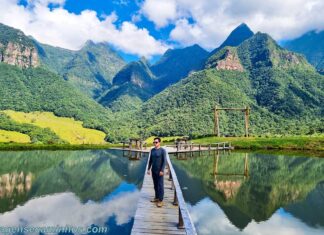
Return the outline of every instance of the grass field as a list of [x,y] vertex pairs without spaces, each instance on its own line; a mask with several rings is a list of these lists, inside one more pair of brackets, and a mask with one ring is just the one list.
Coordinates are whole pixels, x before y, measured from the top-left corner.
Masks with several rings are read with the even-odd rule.
[[20,123],[28,123],[43,128],[49,128],[61,138],[71,144],[104,144],[105,133],[100,131],[86,128],[83,127],[81,121],[77,121],[72,118],[58,117],[52,113],[48,112],[34,112],[28,113],[20,112],[9,110],[1,111],[8,115],[12,119]]
[[253,150],[260,149],[269,149],[304,150],[320,151],[324,151],[324,136],[318,137],[297,136],[295,137],[247,137],[249,138],[241,137],[208,137],[196,139],[192,140],[192,142],[197,143],[206,143],[229,142],[237,149],[249,149]]
[[9,143],[9,142],[22,143],[30,143],[31,141],[29,136],[15,131],[12,131],[0,130],[0,142]]
[[[163,142],[173,142],[178,138],[183,137],[181,136],[173,136],[171,137],[160,137],[163,144]],[[156,136],[152,136],[148,138],[144,141],[148,144],[151,145],[152,145],[153,141],[155,137]]]
[[22,143],[0,143],[0,150],[3,151],[14,151],[43,150],[80,150],[101,149],[108,149],[114,147],[122,147],[122,145],[120,144],[112,144],[108,143],[102,144],[42,144]]

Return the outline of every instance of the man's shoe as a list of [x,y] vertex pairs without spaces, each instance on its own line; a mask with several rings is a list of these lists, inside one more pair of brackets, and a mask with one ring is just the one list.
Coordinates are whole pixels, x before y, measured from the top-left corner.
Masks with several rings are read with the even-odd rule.
[[162,207],[163,205],[163,201],[158,201],[157,203],[157,207]]
[[150,202],[155,203],[159,201],[157,198],[153,198],[155,199],[150,200]]

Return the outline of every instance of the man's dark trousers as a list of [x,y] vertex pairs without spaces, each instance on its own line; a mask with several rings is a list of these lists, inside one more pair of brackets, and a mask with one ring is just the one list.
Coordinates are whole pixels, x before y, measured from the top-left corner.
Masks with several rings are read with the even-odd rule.
[[160,172],[152,172],[153,183],[154,185],[155,194],[155,198],[160,199],[158,200],[163,201],[164,193],[164,177],[159,175]]

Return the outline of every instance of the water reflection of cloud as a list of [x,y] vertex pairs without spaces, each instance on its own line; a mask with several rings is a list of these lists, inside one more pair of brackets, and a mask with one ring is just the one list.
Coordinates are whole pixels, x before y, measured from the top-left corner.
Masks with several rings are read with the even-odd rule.
[[242,231],[235,227],[228,219],[220,207],[208,198],[205,198],[193,206],[189,206],[189,210],[192,218],[196,226],[197,232],[201,235],[212,235],[216,234],[223,235],[238,235],[236,234],[245,235],[274,235],[272,234],[281,235],[304,235],[308,234],[317,235],[324,234],[324,228],[312,228],[308,226],[299,220],[291,216],[289,216],[282,210],[277,211],[269,220],[262,222],[258,223],[253,221]]
[[88,226],[92,224],[103,226],[109,217],[115,216],[117,225],[121,225],[129,222],[134,215],[136,210],[137,201],[139,196],[139,191],[122,193],[108,201],[100,203],[90,202],[83,204],[80,201],[73,193],[62,193],[33,199],[29,201],[23,206],[19,206],[12,211],[0,214],[0,222],[1,226],[57,226],[55,225],[63,226],[67,225],[74,226]]

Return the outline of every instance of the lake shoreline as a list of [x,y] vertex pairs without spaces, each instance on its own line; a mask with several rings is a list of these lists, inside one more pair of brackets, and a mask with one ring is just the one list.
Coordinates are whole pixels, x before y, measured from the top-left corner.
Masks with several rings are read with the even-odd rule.
[[[237,150],[251,150],[278,152],[282,152],[286,154],[293,152],[308,152],[314,155],[324,157],[324,137],[268,137],[270,138],[262,137],[250,137],[246,138],[242,137],[206,137],[192,140],[189,142],[205,144],[221,142],[231,142],[232,146]],[[122,147],[122,144],[111,144],[111,143],[95,145],[91,144],[73,145],[75,144],[33,144],[11,143],[0,143],[0,150],[8,151],[31,150],[75,150],[108,149],[114,147]],[[173,142],[168,142],[164,141],[164,143],[171,143]]]
[[324,136],[318,137],[311,137],[303,136],[301,137],[241,137],[205,137],[192,140],[193,143],[201,143],[207,144],[221,142],[230,142],[235,149],[256,150],[296,150],[301,151],[299,150],[306,151],[324,151]]
[[0,150],[5,151],[10,151],[31,150],[81,150],[102,149],[108,149],[114,147],[119,147],[122,145],[116,144],[102,144],[98,145],[84,144],[80,145],[68,144],[29,144],[9,143],[0,143]]

